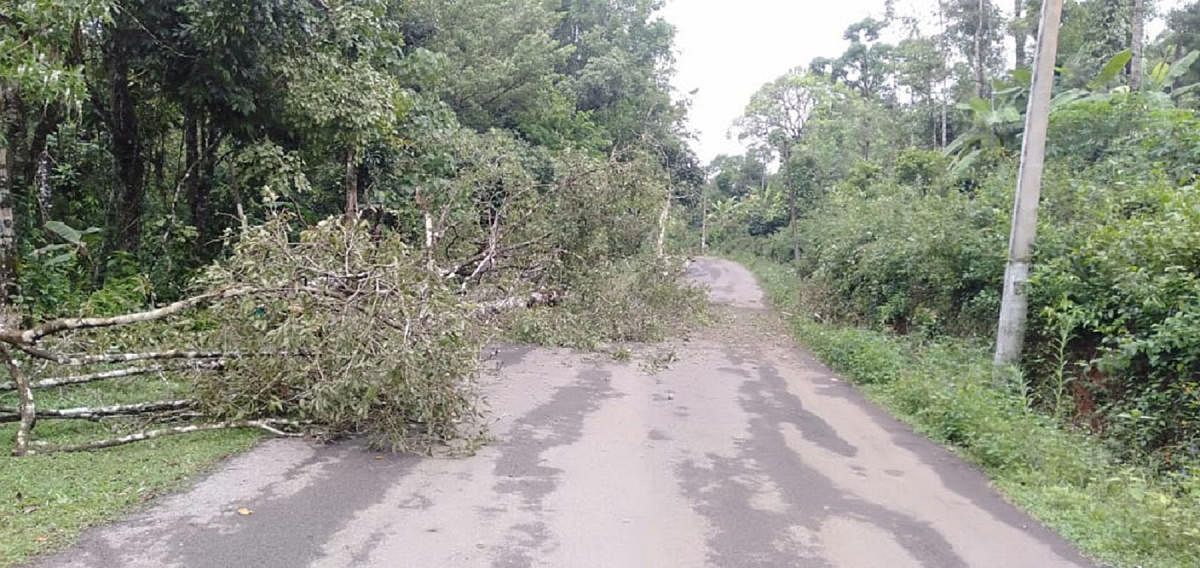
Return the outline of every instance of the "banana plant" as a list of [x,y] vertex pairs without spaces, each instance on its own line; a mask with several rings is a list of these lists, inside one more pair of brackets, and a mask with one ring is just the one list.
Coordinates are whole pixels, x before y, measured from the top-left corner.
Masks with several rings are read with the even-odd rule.
[[974,96],[966,102],[957,104],[957,109],[968,113],[971,120],[971,127],[943,149],[944,155],[952,157],[950,168],[955,175],[971,167],[983,152],[1008,147],[1021,131],[1023,117],[1021,101],[1026,100],[1029,88],[1030,76],[1028,70],[1018,69],[1010,72],[1008,79],[993,82],[994,92],[990,100]]
[[[1175,82],[1187,73],[1200,56],[1200,51],[1194,50],[1174,62],[1160,61],[1152,69],[1144,81],[1140,92],[1153,106],[1166,107],[1173,106],[1177,98],[1200,88],[1200,82],[1184,86],[1176,86]],[[1129,85],[1122,85],[1111,88],[1106,88],[1123,70],[1131,58],[1131,51],[1125,50],[1113,56],[1093,79],[1082,89],[1074,89],[1061,93],[1056,99],[1058,108],[1074,102],[1107,100],[1116,95],[1126,95],[1130,93]],[[1057,108],[1052,105],[1052,112]]]
[[1175,62],[1169,63],[1165,61],[1158,63],[1150,73],[1146,85],[1148,91],[1156,96],[1166,96],[1168,100],[1180,97],[1199,88],[1200,83],[1194,83],[1184,86],[1175,86],[1175,82],[1187,73],[1200,57],[1200,50],[1193,50]]

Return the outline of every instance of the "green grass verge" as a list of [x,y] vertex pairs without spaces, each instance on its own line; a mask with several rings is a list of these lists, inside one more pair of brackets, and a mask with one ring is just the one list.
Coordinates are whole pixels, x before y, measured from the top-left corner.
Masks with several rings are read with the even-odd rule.
[[987,347],[959,339],[944,339],[933,342],[856,328],[821,324],[801,314],[797,301],[795,273],[788,267],[756,258],[739,257],[758,277],[775,306],[785,314],[796,338],[842,375],[860,385],[866,395],[931,439],[950,445],[965,459],[980,466],[1010,500],[1072,541],[1095,560],[1118,566],[1169,567],[1200,566],[1200,478],[1166,474],[1116,462],[1099,441],[1059,425],[1048,416],[1028,407],[1016,381],[997,380]]
[[[156,496],[176,488],[225,457],[250,448],[261,437],[257,431],[217,431],[162,438],[91,452],[39,455],[18,458],[8,457],[16,427],[13,423],[0,427],[0,546],[0,567],[12,566],[30,559],[33,555],[59,549],[73,543],[82,529],[117,517],[132,510]],[[167,398],[177,389],[170,382],[152,379],[117,381],[107,383],[37,392],[38,405],[45,408],[122,403]],[[57,443],[75,442],[112,436],[110,425],[81,421],[42,421],[36,427],[37,438]],[[0,396],[0,405],[15,406],[12,394]]]

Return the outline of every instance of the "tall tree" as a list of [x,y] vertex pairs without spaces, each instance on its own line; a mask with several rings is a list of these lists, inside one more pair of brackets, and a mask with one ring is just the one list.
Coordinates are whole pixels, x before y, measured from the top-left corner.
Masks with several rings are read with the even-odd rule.
[[[108,130],[112,138],[111,151],[116,182],[108,205],[106,235],[103,257],[114,251],[137,252],[141,243],[145,190],[145,157],[143,153],[143,142],[137,109],[137,102],[131,86],[130,65],[135,56],[138,37],[142,32],[135,15],[125,9],[116,13],[107,32],[107,40],[103,46],[104,78],[107,85],[107,105],[104,109]],[[104,265],[98,264],[101,279]]]
[[571,49],[570,54],[558,70],[567,78],[562,83],[563,90],[573,96],[579,111],[590,113],[596,123],[616,146],[629,145],[648,131],[654,131],[654,138],[670,139],[677,113],[671,100],[669,78],[674,59],[671,50],[674,28],[656,14],[663,4],[662,0],[562,0],[558,12],[560,19],[554,38]]
[[1144,0],[1133,0],[1133,8],[1131,30],[1131,48],[1132,56],[1130,62],[1130,89],[1135,92],[1140,90],[1143,71],[1143,53],[1144,31],[1145,9]]
[[1026,0],[1014,0],[1014,5],[1012,18],[1010,21],[1010,31],[1013,37],[1014,43],[1014,63],[1016,68],[1021,68],[1026,66],[1026,50],[1029,31],[1027,19],[1027,13],[1025,9]]
[[848,27],[842,36],[851,43],[846,51],[834,62],[833,79],[841,81],[864,97],[870,99],[875,98],[890,99],[892,62],[895,49],[892,45],[878,41],[881,33],[887,26],[887,22],[866,18]]
[[12,89],[0,78],[0,304],[7,304],[13,295],[13,287],[16,282],[17,248],[9,156],[7,140],[10,120],[10,110],[14,97]]
[[464,125],[483,131],[493,127],[518,129],[529,133],[535,128],[528,122],[539,122],[541,113],[554,106],[561,95],[557,89],[562,77],[557,73],[575,48],[558,43],[551,34],[559,17],[538,0],[469,0],[458,3],[449,10],[443,1],[423,0],[412,3],[405,28],[427,28],[431,32],[420,38],[419,47],[436,52],[445,59],[446,72],[437,88],[438,94],[451,105]]
[[[944,34],[947,46],[967,62],[967,73],[959,79],[972,95],[987,98],[989,89],[989,78],[1000,74],[1004,61],[1002,50],[1003,44],[1003,26],[995,24],[1001,20],[997,6],[990,0],[948,0],[943,4],[946,23]],[[948,53],[947,57],[954,59],[956,54]]]
[[924,116],[922,122],[927,130],[921,138],[930,141],[932,147],[944,146],[941,140],[943,86],[951,74],[945,63],[945,57],[940,51],[935,39],[927,38],[911,38],[902,41],[897,45],[895,62],[897,84],[907,91],[908,98]]
[[983,97],[985,93],[985,61],[983,49],[983,38],[987,24],[986,9],[986,0],[979,0],[976,17],[977,21],[973,36],[974,45],[973,54],[973,60],[975,91],[976,97]]
[[826,80],[797,70],[793,71],[765,85],[754,94],[737,124],[740,132],[739,138],[752,141],[761,148],[768,150],[780,160],[780,172],[783,177],[788,197],[789,220],[791,224],[794,257],[799,257],[799,242],[796,236],[797,202],[797,187],[794,182],[793,167],[793,151],[804,135],[810,118],[823,93],[828,92],[831,87]]

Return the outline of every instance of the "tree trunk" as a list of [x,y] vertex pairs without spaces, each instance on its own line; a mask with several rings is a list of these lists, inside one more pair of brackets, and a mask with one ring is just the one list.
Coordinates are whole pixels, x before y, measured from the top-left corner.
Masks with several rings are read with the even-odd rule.
[[107,226],[103,255],[97,259],[98,281],[103,281],[103,268],[108,255],[117,251],[136,252],[140,245],[143,213],[145,164],[142,158],[142,143],[136,111],[136,102],[130,90],[128,61],[132,31],[120,23],[112,30],[112,38],[106,47],[104,57],[110,95],[108,121],[111,140],[111,150],[116,181],[111,202],[108,207]]
[[[9,304],[15,293],[17,258],[14,214],[9,155],[8,147],[4,142],[0,147],[0,304]],[[4,86],[0,91],[0,132],[7,130],[9,123],[8,116],[11,103],[12,91]]]
[[[14,187],[32,187],[37,191],[35,195],[39,210],[39,217],[43,224],[53,218],[50,212],[49,176],[50,156],[47,150],[47,143],[50,135],[57,130],[61,117],[64,113],[59,104],[47,103],[42,106],[33,128],[27,150],[26,168],[19,182],[14,182]],[[30,109],[29,117],[33,116],[34,109]]]
[[985,22],[985,8],[986,0],[979,0],[978,5],[978,17],[974,37],[974,71],[975,93],[977,97],[983,98],[985,94],[985,82],[983,47],[983,37]]
[[665,257],[665,244],[671,206],[672,204],[672,189],[670,184],[667,184],[666,197],[663,207],[659,217],[659,234],[658,234],[656,251],[659,258]]
[[1015,43],[1015,68],[1021,68],[1025,66],[1027,57],[1026,48],[1026,41],[1028,34],[1025,24],[1022,20],[1024,4],[1024,0],[1014,0],[1014,8],[1012,30]]
[[702,188],[701,193],[702,209],[701,254],[707,254],[707,243],[708,227],[707,222],[708,200],[708,192]]
[[36,421],[36,405],[27,375],[19,368],[14,360],[10,349],[5,345],[0,345],[0,355],[4,360],[4,364],[16,387],[19,404],[18,409],[19,423],[12,452],[13,456],[22,456],[27,454],[34,425]]
[[356,166],[356,150],[352,147],[347,150],[345,168],[345,221],[348,225],[356,222],[358,218],[358,169]]
[[212,190],[212,183],[215,172],[216,156],[221,137],[219,130],[213,124],[206,124],[205,116],[201,112],[198,116],[190,118],[185,135],[187,150],[187,189],[190,211],[190,219],[197,232],[197,237],[194,244],[195,254],[202,261],[212,260],[214,250],[209,245],[216,237],[213,225]]
[[943,56],[939,84],[942,91],[938,96],[940,107],[941,129],[941,137],[940,148],[943,149],[947,146],[947,124],[948,114],[945,90],[945,86],[949,72],[945,58],[945,54],[950,53],[946,41],[948,33],[945,17],[946,6],[944,1],[938,1],[939,36],[938,45]]
[[194,227],[197,222],[195,211],[194,196],[198,191],[197,187],[199,175],[200,147],[199,119],[189,111],[184,122],[183,130],[184,140],[184,179],[183,183],[185,192],[188,198],[191,209],[191,221]]
[[945,149],[948,144],[948,104],[943,97],[941,104],[941,148]]
[[248,224],[243,199],[240,188],[240,182],[237,172],[236,159],[229,161],[229,179],[230,189],[235,205],[237,217],[239,221],[242,233],[245,233],[248,228]]
[[47,150],[43,149],[40,153],[37,162],[36,178],[35,183],[36,183],[40,215],[43,224],[53,219],[52,202],[53,195],[50,180],[50,156]]
[[789,199],[789,223],[793,248],[793,261],[799,258],[799,246],[796,222],[797,218],[797,197],[791,173],[791,162],[790,157],[791,153],[790,149],[784,152],[784,162],[780,170],[784,172],[785,187],[788,193]]
[[1144,0],[1134,0],[1133,10],[1131,56],[1130,64],[1130,91],[1135,92],[1140,91],[1143,71],[1143,43],[1145,11]]

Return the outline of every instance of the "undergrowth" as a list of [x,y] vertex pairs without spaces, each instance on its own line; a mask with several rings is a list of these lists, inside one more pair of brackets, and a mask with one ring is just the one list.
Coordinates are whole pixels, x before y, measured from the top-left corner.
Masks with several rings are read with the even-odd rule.
[[789,267],[759,258],[739,258],[756,273],[776,307],[787,314],[796,338],[842,375],[860,385],[864,392],[924,435],[953,447],[960,455],[981,467],[1011,500],[1073,542],[1092,558],[1118,566],[1169,567],[1200,566],[1200,481],[1195,467],[1162,472],[1155,468],[1121,462],[1098,440],[1087,436],[1030,407],[1018,377],[998,379],[985,346],[967,340],[945,337],[931,340],[857,328],[823,324],[812,319],[798,301],[798,276]]

